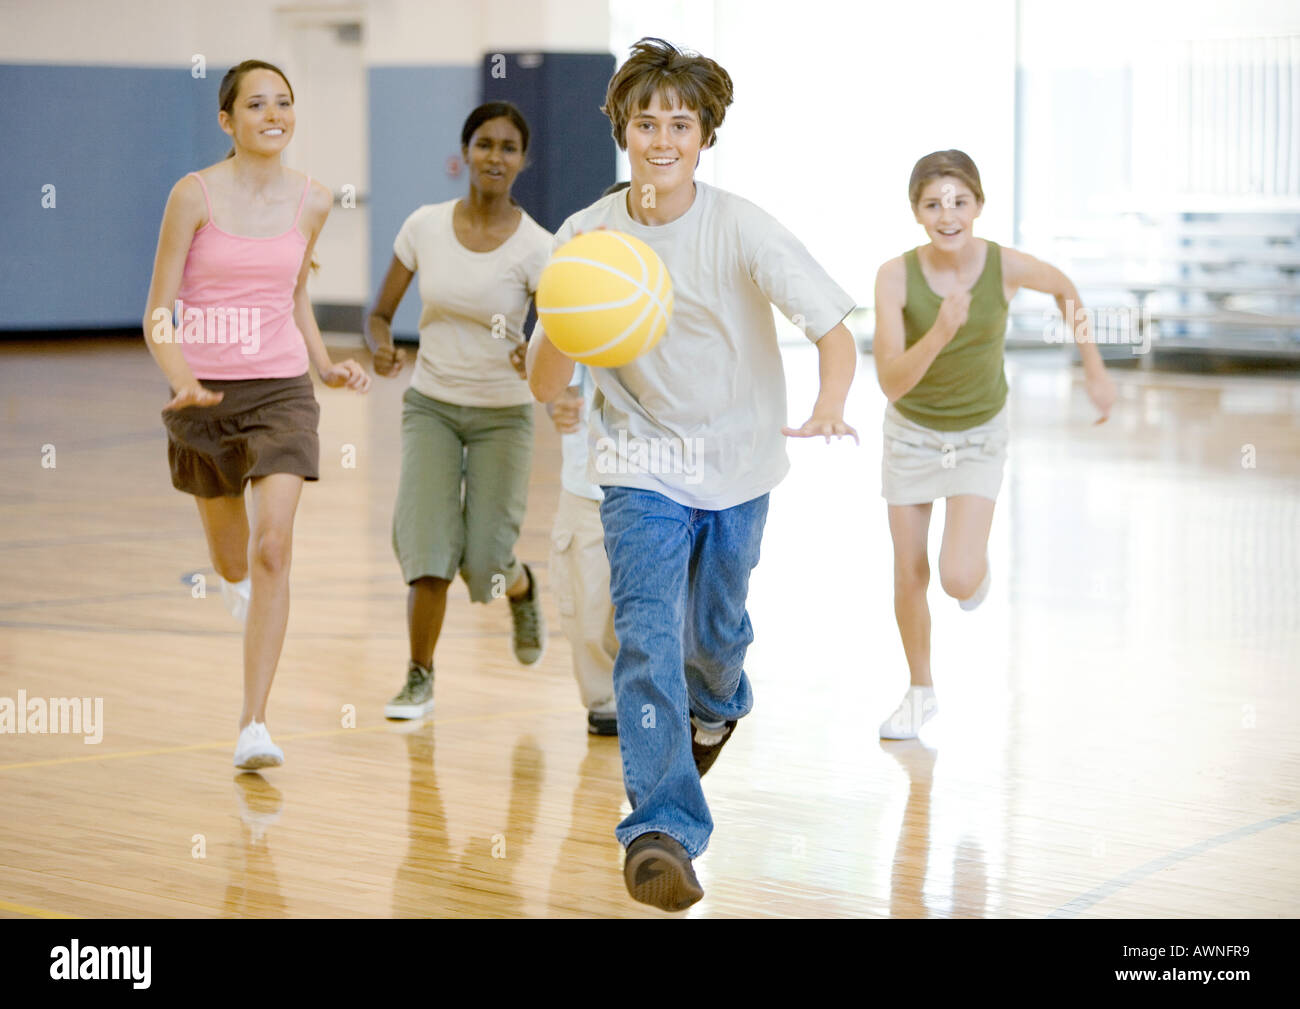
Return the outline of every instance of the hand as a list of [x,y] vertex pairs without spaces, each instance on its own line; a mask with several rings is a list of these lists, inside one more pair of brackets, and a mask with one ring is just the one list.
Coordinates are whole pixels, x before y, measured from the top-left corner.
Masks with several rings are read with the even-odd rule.
[[207,407],[215,405],[223,399],[225,393],[219,393],[208,390],[196,381],[192,385],[188,385],[175,392],[173,398],[163,407],[163,411],[173,411],[192,406]]
[[1085,389],[1089,398],[1101,415],[1094,425],[1103,423],[1108,419],[1110,411],[1117,398],[1117,391],[1113,380],[1103,366],[1093,370],[1088,370],[1085,375]]
[[824,436],[828,444],[832,437],[852,436],[857,444],[860,444],[857,432],[843,421],[841,412],[815,409],[811,418],[798,429],[783,427],[781,432],[788,437],[809,437]]
[[520,343],[512,349],[509,355],[510,362],[521,379],[527,379],[526,364],[527,343]]
[[576,392],[576,387],[568,387],[554,402],[547,405],[548,411],[558,432],[562,434],[574,433],[581,430],[581,412],[584,401],[582,396]]
[[967,321],[969,308],[971,303],[971,293],[965,289],[953,293],[943,299],[936,322],[942,323],[950,341],[957,331]]
[[368,391],[371,383],[370,377],[355,360],[349,359],[338,364],[332,365],[325,369],[320,371],[320,377],[323,383],[332,388],[346,387],[361,393]]
[[406,360],[406,351],[402,348],[397,348],[391,342],[386,344],[380,344],[376,349],[373,356],[374,367],[376,374],[385,377],[390,377],[400,372]]

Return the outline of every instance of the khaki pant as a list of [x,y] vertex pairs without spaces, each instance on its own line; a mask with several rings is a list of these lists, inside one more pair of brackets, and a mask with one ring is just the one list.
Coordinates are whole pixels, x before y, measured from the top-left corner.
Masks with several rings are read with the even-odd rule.
[[472,602],[488,603],[516,581],[523,569],[514,553],[525,512],[532,460],[533,404],[500,408],[461,406],[431,399],[409,387],[403,398],[400,477],[393,522],[393,546],[407,584],[425,576],[453,580],[458,571],[465,580]]
[[610,596],[610,572],[605,550],[599,503],[562,490],[552,532],[551,581],[558,600],[563,631],[572,648],[575,675],[583,704],[591,711],[611,713],[615,710],[612,671],[618,648],[614,627],[614,611]]

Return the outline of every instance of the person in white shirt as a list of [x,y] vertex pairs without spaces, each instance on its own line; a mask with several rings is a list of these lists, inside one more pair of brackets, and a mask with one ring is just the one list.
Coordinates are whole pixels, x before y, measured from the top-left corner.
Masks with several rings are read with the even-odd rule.
[[617,720],[612,674],[618,647],[610,589],[610,575],[600,515],[601,489],[587,479],[587,419],[595,388],[590,371],[580,363],[566,392],[547,408],[557,429],[562,435],[562,489],[552,531],[550,579],[555,590],[563,629],[572,649],[574,674],[582,701],[588,710],[588,732],[597,735],[617,735]]
[[[600,503],[604,496],[599,486],[587,479],[587,423],[595,388],[590,369],[576,363],[570,386],[546,408],[562,438],[562,491],[552,530],[551,581],[557,596],[562,627],[572,649],[574,672],[582,701],[588,710],[588,732],[609,737],[618,733],[612,673],[618,647],[609,588],[609,568],[600,516]],[[609,186],[602,197],[627,189],[630,183],[622,182]]]
[[469,192],[466,198],[420,207],[407,218],[394,241],[394,256],[367,323],[378,375],[395,376],[405,363],[405,351],[394,347],[390,321],[417,271],[421,298],[420,343],[402,417],[402,469],[393,522],[393,545],[409,590],[407,612],[411,654],[404,687],[385,707],[385,716],[396,719],[421,718],[433,709],[433,655],[444,617],[447,589],[459,571],[475,603],[507,596],[512,610],[515,658],[527,666],[539,661],[545,648],[545,629],[534,574],[514,554],[524,514],[532,459],[533,403],[523,367],[525,317],[552,248],[552,237],[511,199],[511,185],[525,163],[530,128],[520,112],[507,102],[481,104],[467,117],[462,132],[462,153],[469,170]]
[[[664,336],[651,351],[622,368],[592,368],[597,391],[590,411],[588,478],[603,490],[601,509],[619,648],[613,672],[624,780],[632,811],[614,831],[626,848],[624,882],[633,899],[667,910],[682,910],[704,895],[690,863],[707,847],[713,824],[700,782],[754,699],[742,664],[753,635],[746,607],[750,571],[757,564],[769,493],[789,470],[784,437],[855,436],[842,414],[857,359],[854,342],[843,321],[855,304],[782,225],[751,202],[693,179],[700,151],[714,142],[734,90],[728,73],[714,61],[650,38],[640,40],[610,83],[604,108],[631,166],[632,188],[603,198],[565,221],[556,236],[557,245],[579,232],[604,227],[634,235],[656,251],[673,280],[674,312]],[[771,308],[773,302],[817,344],[822,387],[811,418],[797,429],[787,427],[783,368]],[[538,400],[549,402],[569,386],[575,363],[557,350],[538,326],[528,347],[529,382]]]

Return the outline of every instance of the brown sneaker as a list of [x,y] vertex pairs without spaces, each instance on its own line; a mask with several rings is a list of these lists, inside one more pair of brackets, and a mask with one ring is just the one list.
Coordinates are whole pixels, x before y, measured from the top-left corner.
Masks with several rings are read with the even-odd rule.
[[721,729],[712,730],[700,727],[692,721],[692,755],[698,772],[701,777],[712,767],[723,746],[732,735],[737,724],[735,720],[727,721]]
[[668,911],[684,910],[702,898],[703,890],[693,870],[692,863],[683,846],[668,835],[658,832],[648,832],[635,838],[627,848],[624,869],[625,883],[629,894],[634,900]]
[[527,595],[520,599],[509,599],[513,623],[513,649],[516,659],[523,665],[530,666],[539,662],[545,652],[546,640],[546,626],[540,603],[539,589],[530,568],[525,564],[523,568],[529,579],[529,590]]

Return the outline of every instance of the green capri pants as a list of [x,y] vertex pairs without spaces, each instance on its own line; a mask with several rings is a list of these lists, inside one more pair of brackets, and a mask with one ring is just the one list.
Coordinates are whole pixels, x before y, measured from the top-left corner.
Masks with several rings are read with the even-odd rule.
[[460,406],[432,399],[409,387],[403,398],[401,472],[393,523],[393,546],[407,584],[425,576],[453,580],[458,570],[465,580],[472,602],[486,602],[502,596],[523,570],[514,553],[525,512],[532,457],[533,404],[497,408]]

